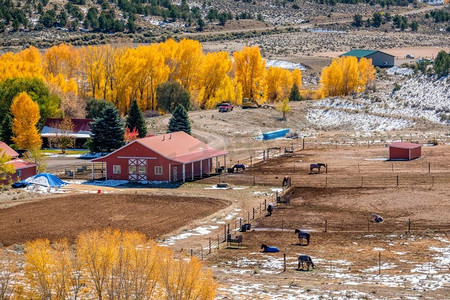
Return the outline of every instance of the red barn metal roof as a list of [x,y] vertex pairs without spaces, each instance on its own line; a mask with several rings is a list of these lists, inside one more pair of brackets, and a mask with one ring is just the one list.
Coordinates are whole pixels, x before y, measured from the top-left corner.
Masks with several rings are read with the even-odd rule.
[[13,164],[13,165],[16,170],[32,167],[36,167],[37,165],[34,163],[26,161],[19,159],[14,159],[7,163],[9,164]]
[[0,142],[0,154],[4,153],[5,154],[12,157],[12,158],[16,158],[20,155],[19,154],[5,143],[1,141]]
[[135,140],[135,141],[103,157],[91,160],[94,162],[101,161],[121,149],[125,148],[133,143],[138,143],[151,150],[170,160],[182,163],[189,163],[217,156],[225,155],[229,152],[221,150],[218,150],[206,144],[182,131],[177,132],[154,136],[147,137]]
[[389,145],[389,147],[392,147],[404,149],[414,149],[418,148],[422,146],[421,144],[418,144],[406,142],[394,142]]

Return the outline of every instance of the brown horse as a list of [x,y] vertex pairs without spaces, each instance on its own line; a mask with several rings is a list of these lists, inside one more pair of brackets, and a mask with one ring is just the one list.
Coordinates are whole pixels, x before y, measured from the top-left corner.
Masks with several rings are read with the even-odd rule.
[[321,167],[325,167],[325,169],[327,169],[327,165],[322,163],[313,163],[315,164],[310,164],[310,173],[314,172],[313,171],[313,169],[318,169],[318,174],[320,174]]

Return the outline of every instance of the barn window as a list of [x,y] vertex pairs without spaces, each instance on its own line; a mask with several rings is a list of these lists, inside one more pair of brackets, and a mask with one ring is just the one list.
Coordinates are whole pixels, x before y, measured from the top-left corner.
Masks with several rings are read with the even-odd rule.
[[163,170],[162,166],[155,166],[154,171],[155,169],[155,175],[161,175],[163,174]]
[[121,166],[119,165],[113,165],[113,174],[121,174]]

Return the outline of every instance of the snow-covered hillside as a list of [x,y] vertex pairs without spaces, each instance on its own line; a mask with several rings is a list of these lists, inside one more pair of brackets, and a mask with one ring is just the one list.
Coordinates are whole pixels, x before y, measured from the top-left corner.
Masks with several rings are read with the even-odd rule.
[[330,98],[314,102],[308,109],[307,120],[322,129],[329,129],[333,128],[350,129],[361,131],[387,131],[412,127],[421,119],[431,123],[450,124],[450,76],[435,80],[422,76],[408,79],[400,83],[401,89],[395,92],[391,90],[383,91],[372,94],[367,94],[354,97],[338,98]]

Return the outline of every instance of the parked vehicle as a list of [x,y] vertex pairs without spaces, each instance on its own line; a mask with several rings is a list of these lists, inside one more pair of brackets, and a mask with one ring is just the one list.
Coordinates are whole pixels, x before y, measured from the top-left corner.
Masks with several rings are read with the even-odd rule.
[[219,107],[219,112],[228,112],[232,111],[234,106],[230,103],[222,103]]
[[244,109],[251,108],[256,108],[260,107],[256,100],[248,98],[243,98],[241,107]]

